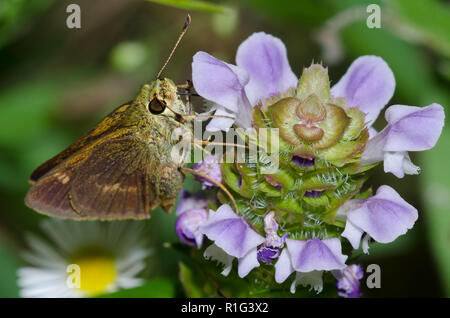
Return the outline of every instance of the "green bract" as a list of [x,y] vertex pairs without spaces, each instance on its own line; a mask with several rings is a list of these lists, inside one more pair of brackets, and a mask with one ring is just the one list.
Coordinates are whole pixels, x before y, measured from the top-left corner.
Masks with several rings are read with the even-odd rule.
[[[330,94],[330,85],[327,69],[320,65],[314,64],[304,69],[297,87],[265,100],[254,107],[253,116],[253,126],[256,131],[256,136],[247,136],[246,145],[258,144],[257,160],[248,153],[242,155],[234,148],[235,157],[241,159],[236,163],[222,163],[223,182],[236,199],[241,214],[256,228],[263,230],[263,216],[272,209],[280,219],[280,234],[289,232],[291,238],[304,239],[316,237],[322,238],[337,237],[342,231],[343,223],[336,218],[337,209],[348,199],[358,197],[362,186],[367,177],[368,167],[361,167],[360,158],[369,137],[368,130],[365,125],[365,115],[357,108],[349,108],[344,99],[335,99]],[[271,135],[277,132],[271,128],[278,128],[278,144],[271,142]],[[227,196],[220,194],[221,203],[229,203]],[[299,161],[308,163],[302,165]]]

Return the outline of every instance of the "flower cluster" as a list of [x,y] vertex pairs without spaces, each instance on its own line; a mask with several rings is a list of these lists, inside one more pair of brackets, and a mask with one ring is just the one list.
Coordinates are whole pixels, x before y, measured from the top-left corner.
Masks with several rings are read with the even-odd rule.
[[[285,46],[279,39],[264,33],[254,33],[239,46],[236,57],[236,65],[225,63],[204,52],[199,52],[193,57],[192,70],[193,83],[198,94],[214,104],[215,114],[229,116],[213,118],[206,127],[211,131],[227,131],[232,126],[259,129],[263,128],[276,129],[279,133],[277,153],[279,162],[276,170],[268,175],[263,168],[271,163],[266,160],[257,162],[219,163],[217,158],[209,157],[194,167],[200,171],[212,171],[211,177],[224,185],[234,197],[239,210],[233,209],[230,199],[217,188],[222,205],[215,211],[207,209],[200,199],[177,219],[177,232],[183,242],[200,248],[205,236],[213,243],[204,250],[204,256],[218,261],[224,265],[223,275],[228,275],[232,267],[233,259],[237,259],[239,276],[244,277],[257,267],[264,266],[272,270],[274,282],[283,283],[295,272],[295,276],[291,284],[291,292],[295,292],[296,285],[309,286],[319,293],[323,287],[323,272],[331,272],[336,278],[340,296],[357,298],[360,294],[359,281],[363,275],[360,265],[346,265],[345,247],[357,249],[361,244],[364,252],[368,252],[370,239],[382,243],[389,243],[412,228],[418,217],[418,211],[408,203],[390,186],[382,185],[373,196],[370,189],[362,191],[363,184],[368,179],[371,169],[383,161],[385,171],[401,178],[406,174],[418,174],[420,169],[411,162],[408,152],[428,150],[436,144],[444,124],[444,113],[442,105],[434,104],[424,107],[393,105],[385,110],[386,127],[378,133],[372,126],[393,95],[395,88],[394,75],[385,61],[378,56],[362,56],[355,60],[341,79],[331,88],[327,69],[318,63],[304,68],[300,79],[291,71]],[[271,158],[262,150],[258,151],[259,158]],[[213,184],[204,180],[204,188],[212,188]],[[221,169],[206,169],[214,164]]]

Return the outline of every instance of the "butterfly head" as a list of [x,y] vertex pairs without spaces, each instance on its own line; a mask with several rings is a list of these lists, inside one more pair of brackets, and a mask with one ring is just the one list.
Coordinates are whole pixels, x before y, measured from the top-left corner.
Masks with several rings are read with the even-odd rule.
[[138,98],[146,107],[150,114],[155,115],[160,115],[170,117],[180,121],[180,117],[188,114],[188,108],[177,93],[177,86],[173,81],[167,78],[162,79],[158,79],[144,86]]

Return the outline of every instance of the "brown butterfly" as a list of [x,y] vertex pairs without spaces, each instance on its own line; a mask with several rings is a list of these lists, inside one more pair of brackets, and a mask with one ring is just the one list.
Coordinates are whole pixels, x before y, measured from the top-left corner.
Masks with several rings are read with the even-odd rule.
[[[182,187],[184,177],[180,169],[184,164],[174,162],[171,158],[171,150],[178,141],[171,138],[172,131],[179,127],[192,131],[191,123],[183,121],[183,115],[190,115],[190,106],[182,101],[177,91],[177,86],[169,79],[165,78],[156,80],[143,86],[139,94],[134,100],[119,107],[107,116],[91,130],[76,141],[68,148],[43,164],[34,171],[30,178],[31,187],[25,198],[26,205],[43,214],[64,218],[81,219],[99,219],[104,220],[133,218],[137,219],[150,218],[150,211],[160,205],[166,212],[171,210]],[[185,32],[190,21],[189,15],[187,21],[174,48],[158,74],[158,78]]]

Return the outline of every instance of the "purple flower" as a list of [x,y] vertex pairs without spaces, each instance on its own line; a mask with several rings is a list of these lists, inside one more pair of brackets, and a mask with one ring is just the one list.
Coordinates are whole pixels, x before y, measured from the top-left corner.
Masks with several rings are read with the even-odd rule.
[[418,217],[418,213],[416,209],[401,198],[395,190],[388,186],[384,185],[378,189],[376,195],[367,199],[361,199],[348,201],[340,209],[339,214],[345,214],[347,218],[345,229],[341,235],[347,238],[354,248],[358,249],[363,234],[367,233],[366,238],[363,242],[363,249],[366,254],[368,250],[367,242],[370,237],[376,241],[382,243],[388,243],[394,241],[397,237],[406,233],[408,229],[411,229]]
[[257,246],[264,242],[264,238],[251,228],[249,224],[243,219],[235,214],[230,205],[224,204],[215,212],[211,210],[207,221],[204,225],[200,227],[200,232],[207,236],[211,240],[215,243],[206,249],[204,255],[205,257],[214,259],[225,265],[224,275],[227,275],[231,269],[231,263],[233,258],[237,258],[239,263],[238,268],[238,275],[243,278],[254,268],[260,266],[257,257]]
[[206,222],[208,215],[207,211],[204,209],[191,209],[193,210],[188,210],[181,214],[178,218],[175,225],[175,229],[176,233],[182,242],[188,245],[193,246],[201,247],[203,242],[203,234],[199,230],[200,226]]
[[[363,164],[369,164],[384,160],[385,172],[391,172],[400,178],[407,174],[417,174],[420,169],[409,160],[408,151],[420,151],[432,148],[440,135],[444,121],[443,107],[435,103],[425,108],[397,105],[388,108],[386,115],[389,125],[379,134],[373,137],[375,132],[371,126],[393,95],[395,90],[395,78],[390,68],[382,58],[375,56],[362,56],[355,60],[341,79],[330,89],[334,98],[344,98],[350,108],[357,107],[367,115],[365,119],[371,138],[362,157]],[[253,34],[238,47],[235,66],[218,60],[204,52],[199,52],[194,56],[192,65],[194,86],[200,95],[216,104],[216,114],[234,117],[238,126],[246,128],[251,126],[252,107],[264,99],[281,93],[297,85],[297,79],[289,65],[285,46],[279,39],[262,32]],[[207,130],[227,130],[233,124],[234,119],[222,118],[215,118],[207,125]],[[293,162],[303,166],[308,166],[312,163],[294,155]]]
[[264,228],[266,235],[265,245],[270,247],[279,248],[283,247],[285,242],[286,236],[280,237],[277,232],[278,232],[278,224],[275,219],[275,213],[274,211],[270,211],[264,218]]
[[309,167],[314,165],[315,163],[315,162],[314,158],[310,159],[299,156],[294,155],[292,159],[293,162],[298,165],[304,167]]
[[187,190],[182,190],[176,212],[178,218],[175,225],[175,229],[176,233],[182,242],[188,245],[193,246],[201,247],[203,242],[203,235],[199,231],[199,227],[207,221],[208,215],[208,203],[210,199],[201,193],[191,194]]
[[386,112],[386,119],[389,123],[378,135],[371,126],[393,95],[395,88],[395,80],[392,72],[387,64],[382,58],[374,56],[362,56],[355,60],[337,84],[332,87],[331,94],[335,97],[344,98],[350,107],[357,107],[366,114],[366,122],[370,132],[370,139],[362,156],[362,164],[366,165],[384,160],[384,166],[385,172],[390,172],[400,178],[407,174],[415,174],[419,173],[419,168],[410,162],[408,151],[421,151],[431,149],[436,143],[441,133],[445,116],[442,106],[438,104],[432,104],[423,108],[411,106],[395,105],[388,108]]
[[[252,109],[259,102],[271,96],[276,95],[296,86],[297,82],[297,77],[292,71],[288,62],[286,49],[281,40],[265,33],[259,32],[252,35],[243,42],[237,50],[236,61],[237,66],[225,63],[204,52],[199,52],[194,55],[192,66],[192,77],[195,89],[201,96],[215,103],[216,115],[225,115],[234,117],[238,126],[245,128],[251,127]],[[211,131],[228,130],[235,120],[224,118],[213,118],[205,129]]]
[[195,194],[191,194],[187,191],[183,189],[181,193],[176,211],[176,215],[179,216],[184,212],[189,210],[198,209],[203,209],[208,212],[209,208],[208,202],[209,202],[213,199],[206,196],[201,192]]
[[357,107],[366,114],[366,121],[370,127],[378,116],[380,112],[387,104],[394,94],[395,88],[395,79],[391,70],[387,64],[382,58],[375,56],[362,56],[355,60],[341,79],[331,89],[331,94],[336,98],[344,98],[350,107]]
[[432,104],[424,108],[411,106],[395,105],[388,108],[385,115],[388,125],[379,133],[370,139],[362,156],[362,163],[365,165],[384,160],[384,171],[393,173],[396,177],[401,178],[406,174],[419,174],[420,168],[414,165],[409,158],[408,151],[422,151],[430,149],[435,145],[442,131],[445,116],[442,105],[437,104]]
[[307,190],[304,195],[307,197],[311,197],[313,198],[317,197],[321,195],[326,191],[324,190]]
[[336,285],[339,290],[338,295],[345,298],[358,298],[362,295],[359,281],[363,278],[364,274],[361,265],[357,264],[353,264],[348,266],[342,270],[338,271],[332,271],[333,274],[337,279]]
[[264,218],[264,229],[266,234],[266,238],[263,245],[258,249],[257,256],[258,260],[265,263],[270,264],[276,259],[280,256],[280,250],[284,245],[287,235],[286,233],[282,238],[277,233],[278,229],[278,225],[275,219],[275,212],[271,210]]
[[322,277],[323,270],[329,271],[345,269],[345,263],[347,256],[342,254],[340,240],[336,238],[332,238],[322,240],[318,239],[310,239],[305,241],[289,239],[286,240],[287,248],[283,250],[275,266],[275,278],[276,282],[281,283],[285,281],[293,272],[296,272],[296,277],[291,286],[291,292],[295,293],[296,285],[311,286],[317,293],[321,292],[323,286]]
[[[222,181],[222,176],[220,163],[218,155],[208,155],[204,160],[197,164],[192,166],[192,169],[196,170],[201,173],[205,175],[219,183]],[[202,182],[202,190],[208,189],[213,189],[217,185],[207,179],[200,176],[196,176],[196,180],[199,182]]]
[[[298,79],[289,66],[285,45],[278,39],[262,32],[253,34],[238,47],[235,65],[225,63],[203,52],[199,52],[194,56],[192,65],[194,86],[200,95],[214,104],[215,115],[226,115],[233,118],[212,118],[206,130],[228,130],[233,124],[245,128],[251,127],[254,107],[262,102],[257,114],[267,115],[269,126],[272,122],[279,128],[287,127],[283,138],[294,146],[289,154],[292,163],[309,171],[324,166],[333,166],[340,174],[340,169],[350,163],[362,168],[353,174],[365,171],[373,164],[383,161],[385,172],[390,172],[401,179],[406,174],[418,174],[419,168],[410,161],[408,152],[428,150],[434,147],[443,129],[445,115],[441,105],[433,104],[426,107],[395,105],[388,108],[385,114],[388,125],[378,133],[372,126],[383,109],[388,104],[394,93],[396,83],[392,71],[382,58],[375,56],[362,56],[355,60],[341,79],[329,90],[328,70],[318,65],[305,70],[296,92]],[[341,297],[359,297],[361,293],[359,281],[363,275],[361,267],[357,265],[346,266],[347,256],[342,254],[341,238],[294,240],[279,236],[274,212],[269,212],[264,218],[265,238],[254,231],[244,218],[235,214],[229,205],[223,205],[215,212],[211,211],[207,220],[198,230],[215,243],[204,251],[204,257],[214,259],[224,265],[223,275],[230,273],[234,257],[239,261],[238,275],[242,278],[262,262],[269,264],[275,263],[275,282],[282,283],[295,272],[291,290],[294,294],[297,285],[309,286],[319,293],[322,289],[323,271],[330,271],[338,278],[337,285]],[[354,199],[343,203],[346,198],[339,196],[341,206],[336,217],[345,221],[345,228],[341,236],[347,238],[355,250],[361,243],[364,253],[368,252],[368,244],[371,239],[383,243],[389,243],[412,228],[418,216],[417,210],[402,199],[396,191],[387,186],[381,186],[375,196],[365,199]],[[213,156],[193,167],[215,180],[222,180],[219,161]],[[312,144],[328,133],[323,126],[328,125],[332,128],[343,122],[342,131],[337,131],[335,136],[329,136],[336,145],[317,148]],[[324,191],[331,192],[335,190],[325,186],[306,190],[303,199],[319,197]],[[283,183],[283,188],[277,178],[263,175],[266,181],[282,193],[288,192],[290,185]],[[333,122],[320,121],[328,114],[327,109],[338,111],[343,114]],[[255,127],[265,126],[262,116],[255,116]],[[206,189],[215,185],[204,178],[198,178]],[[308,81],[308,74],[317,74],[317,80]],[[238,175],[238,185],[242,186],[242,176]],[[299,174],[300,182],[309,175]],[[319,109],[333,103],[333,108]],[[288,104],[297,98],[299,104]],[[301,138],[289,138],[291,133]],[[322,123],[321,127],[315,126],[318,122]],[[325,206],[326,212],[332,207]]]
[[290,254],[293,267],[296,271],[303,272],[308,272],[316,270],[328,270],[341,269],[345,267],[345,261],[347,257],[341,253],[341,244],[339,240],[335,238],[322,240],[318,239],[311,239],[306,241],[287,239],[286,242]]
[[258,249],[257,256],[258,261],[263,262],[267,264],[272,264],[273,261],[278,258],[280,254],[280,250],[279,248],[275,248],[269,247],[263,245],[263,246]]

